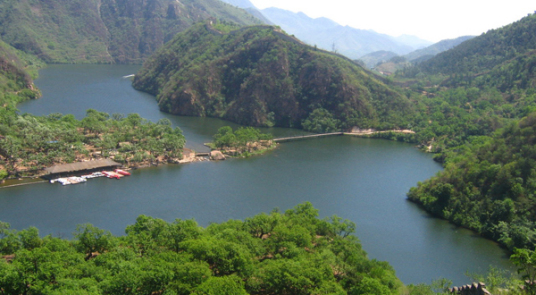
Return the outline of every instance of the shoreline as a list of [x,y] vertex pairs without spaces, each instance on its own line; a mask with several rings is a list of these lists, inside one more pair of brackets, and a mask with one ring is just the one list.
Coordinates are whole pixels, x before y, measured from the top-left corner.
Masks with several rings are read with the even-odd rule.
[[[145,168],[156,167],[163,165],[176,165],[200,162],[220,161],[229,158],[244,158],[262,155],[277,148],[278,144],[276,144],[270,147],[249,153],[245,156],[241,154],[237,155],[234,155],[225,150],[214,150],[222,152],[226,157],[223,159],[215,159],[211,158],[211,152],[206,153],[197,153],[190,149],[184,149],[183,154],[184,155],[183,159],[174,161],[151,163],[147,163],[137,166],[124,166],[124,168],[136,170]],[[0,189],[16,187],[48,182],[44,177],[44,174],[38,174],[40,175],[24,177],[31,180],[17,179],[4,179],[2,183],[0,183]],[[341,132],[341,135],[348,136],[376,138],[373,136],[384,133],[414,134],[416,132],[409,130],[389,130],[385,131],[367,130],[361,130],[357,132]],[[6,181],[13,182],[9,184],[5,184]]]
[[[155,164],[151,163],[144,164],[137,166],[129,166],[125,168],[135,170],[160,166],[165,165],[177,165],[202,162],[221,161],[219,160],[211,158],[210,153],[196,153],[190,150],[181,160],[169,162],[159,162]],[[35,184],[46,183],[50,181],[42,178],[47,175],[40,174],[33,177],[24,177],[27,179],[5,179],[3,183],[0,184],[0,189],[7,188],[30,185]],[[262,155],[267,152],[276,148],[276,145],[271,148],[262,150],[255,153],[251,153],[250,156]],[[247,158],[242,156],[233,156],[229,154],[224,153],[226,156],[224,160],[228,158]],[[6,181],[11,183],[5,184]]]

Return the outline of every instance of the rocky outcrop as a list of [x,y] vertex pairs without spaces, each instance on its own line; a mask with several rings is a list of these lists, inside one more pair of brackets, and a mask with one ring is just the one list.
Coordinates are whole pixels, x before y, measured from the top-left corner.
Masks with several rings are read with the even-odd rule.
[[210,159],[213,160],[219,161],[220,160],[225,160],[226,158],[224,154],[220,151],[218,150],[214,150],[210,152]]

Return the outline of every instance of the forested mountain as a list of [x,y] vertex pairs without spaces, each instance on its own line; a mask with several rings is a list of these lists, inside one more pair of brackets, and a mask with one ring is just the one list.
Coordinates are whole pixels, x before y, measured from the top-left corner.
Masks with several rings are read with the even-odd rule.
[[536,78],[534,73],[536,62],[536,14],[532,14],[516,22],[501,28],[493,30],[467,41],[452,49],[442,53],[431,59],[421,63],[415,71],[410,72],[406,77],[410,77],[419,72],[429,75],[442,75],[450,77],[443,82],[444,86],[463,85],[482,87],[498,87],[503,93],[511,90],[532,88],[536,86]]
[[299,40],[285,34],[276,27],[266,26],[247,27],[236,30],[214,20],[197,25],[178,35],[146,62],[135,78],[133,84],[135,88],[156,95],[161,109],[172,114],[219,117],[245,125],[260,126],[304,127],[309,130],[326,131],[316,125],[329,126],[329,130],[353,126],[387,128],[399,127],[407,125],[405,118],[412,112],[410,103],[406,98],[348,59],[302,44]]
[[403,68],[411,65],[411,63],[418,63],[430,59],[438,54],[454,47],[469,39],[473,38],[473,36],[465,36],[453,39],[444,40],[424,48],[413,51],[405,55],[400,56],[392,52],[380,51],[370,53],[361,57],[360,60],[364,61],[368,68],[374,68],[380,72],[391,74]]
[[419,184],[417,188],[412,188],[408,195],[409,199],[420,203],[428,210],[459,225],[473,229],[498,241],[510,249],[515,247],[533,249],[536,245],[536,202],[534,193],[536,192],[536,113],[532,113],[518,122],[513,122],[490,137],[480,137],[473,139],[470,145],[464,147],[456,154],[449,157],[445,170],[431,179]]
[[36,55],[48,63],[139,63],[179,32],[185,30],[194,23],[212,17],[244,25],[258,24],[262,22],[243,10],[217,0],[185,0],[181,1],[167,0],[141,1],[115,0],[54,0],[46,1],[16,0],[0,1],[0,39],[22,51]]
[[499,29],[489,31],[414,67],[408,67],[397,74],[398,82],[411,85],[411,89],[422,92],[426,97],[421,99],[430,115],[430,125],[420,132],[422,136],[432,139],[431,150],[442,151],[438,159],[445,161],[445,170],[436,176],[412,189],[407,197],[423,205],[425,209],[458,225],[470,228],[501,243],[510,249],[517,248],[535,249],[536,243],[536,221],[534,193],[536,189],[536,141],[536,75],[536,15],[532,14],[514,23]]
[[361,30],[346,26],[342,26],[326,18],[321,18],[313,19],[302,13],[295,13],[277,8],[268,8],[261,11],[268,19],[288,33],[294,35],[301,40],[313,46],[316,45],[320,48],[340,53],[352,59],[357,59],[366,54],[380,50],[391,51],[400,54],[405,54],[417,49],[409,45],[404,43],[390,36],[378,33],[368,30]]

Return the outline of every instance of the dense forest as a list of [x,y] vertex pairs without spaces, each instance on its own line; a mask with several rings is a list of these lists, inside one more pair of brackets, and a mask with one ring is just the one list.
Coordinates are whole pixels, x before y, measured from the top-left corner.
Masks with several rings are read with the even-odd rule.
[[432,113],[431,124],[420,131],[421,136],[432,138],[431,150],[441,152],[435,158],[445,162],[445,170],[431,179],[419,184],[408,193],[408,198],[421,204],[425,209],[458,225],[470,228],[502,244],[510,249],[519,248],[534,249],[536,245],[535,235],[534,194],[536,190],[534,184],[535,158],[534,147],[536,99],[534,64],[534,50],[536,46],[536,15],[530,15],[517,22],[499,29],[490,31],[414,67],[408,68],[398,73],[399,82],[408,84],[412,90],[424,92],[422,101]]
[[255,126],[308,127],[301,124],[306,120],[323,119],[326,126],[333,125],[338,129],[356,126],[385,129],[402,128],[409,124],[407,118],[414,114],[407,98],[359,66],[348,60],[303,44],[298,40],[271,26],[260,26],[237,29],[223,22],[211,20],[194,26],[185,32],[179,34],[148,60],[134,79],[134,87],[157,96],[161,110],[179,115],[208,116],[222,118],[245,125]]
[[513,100],[517,99],[523,90],[532,89],[536,86],[536,77],[534,72],[536,64],[534,58],[536,47],[536,14],[530,14],[520,20],[504,27],[493,30],[467,41],[452,49],[442,53],[431,59],[402,71],[400,76],[407,78],[423,77],[424,76],[433,77],[437,81],[431,81],[447,87],[457,86],[474,87],[493,87],[510,96],[509,99]]
[[394,271],[388,263],[368,259],[357,238],[353,235],[355,224],[336,216],[318,220],[318,211],[308,202],[283,212],[275,210],[269,214],[263,213],[243,220],[232,220],[202,228],[193,220],[176,220],[170,223],[163,220],[141,215],[134,224],[127,227],[124,236],[116,237],[106,231],[88,224],[80,225],[75,229],[73,241],[50,236],[40,238],[36,227],[20,231],[10,230],[8,224],[0,223],[0,253],[8,256],[0,260],[0,294],[224,294],[369,294],[380,295],[399,294],[404,287],[396,277]]
[[165,0],[143,1],[109,0],[56,0],[44,1],[22,0],[7,0],[0,3],[0,38],[5,42],[20,50],[37,56],[48,63],[140,63],[177,33],[186,29],[195,23],[210,17],[219,18],[242,25],[260,24],[262,22],[245,11],[217,0],[185,0],[181,1]]
[[495,132],[490,138],[486,136],[474,138],[472,142],[449,156],[443,172],[411,189],[408,195],[409,199],[419,202],[428,210],[459,225],[470,228],[500,242],[509,248],[525,248],[534,249],[536,245],[536,201],[535,197],[536,187],[536,113],[532,113],[520,121],[511,123]]

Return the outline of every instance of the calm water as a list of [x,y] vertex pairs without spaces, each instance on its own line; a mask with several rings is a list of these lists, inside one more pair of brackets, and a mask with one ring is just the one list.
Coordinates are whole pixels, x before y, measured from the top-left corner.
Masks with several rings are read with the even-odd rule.
[[[357,224],[357,234],[371,258],[388,261],[396,270],[399,277],[406,283],[428,283],[440,277],[450,278],[457,285],[471,282],[464,272],[486,272],[491,264],[505,269],[511,267],[504,252],[493,243],[430,216],[406,199],[405,195],[409,188],[440,171],[441,167],[431,160],[431,156],[420,152],[411,145],[388,141],[345,137],[335,137],[281,144],[276,150],[259,157],[150,168],[134,171],[132,176],[121,180],[95,179],[83,184],[65,187],[46,183],[0,190],[0,220],[11,223],[15,229],[37,226],[42,233],[70,237],[77,224],[88,222],[122,235],[126,226],[133,223],[138,215],[144,214],[168,220],[195,218],[201,225],[233,219],[240,219],[277,208],[285,210],[308,200],[319,210],[322,217],[335,214],[353,221]],[[154,121],[166,117],[182,129],[188,141],[188,146],[198,150],[203,150],[202,142],[207,142],[219,127],[232,124],[220,120],[205,118],[175,117],[159,112],[154,97],[132,90],[129,80],[120,77],[136,72],[137,66],[62,65],[49,67],[41,71],[41,76],[36,82],[43,92],[42,99],[19,105],[20,111],[41,115],[57,112],[74,114],[79,118],[83,117],[86,109],[91,108],[110,113],[139,113],[144,117]],[[267,129],[278,136],[302,133],[297,130],[285,129]]]

